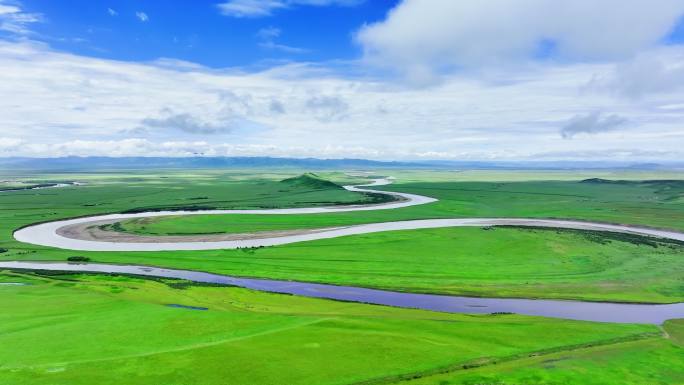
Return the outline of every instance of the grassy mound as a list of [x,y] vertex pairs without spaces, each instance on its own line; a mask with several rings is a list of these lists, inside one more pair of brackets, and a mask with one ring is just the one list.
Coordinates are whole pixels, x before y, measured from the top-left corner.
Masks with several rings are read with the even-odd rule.
[[333,189],[338,190],[343,189],[343,187],[333,182],[323,179],[317,175],[313,173],[305,173],[299,176],[285,179],[280,182],[291,187],[312,189],[313,190],[322,190]]

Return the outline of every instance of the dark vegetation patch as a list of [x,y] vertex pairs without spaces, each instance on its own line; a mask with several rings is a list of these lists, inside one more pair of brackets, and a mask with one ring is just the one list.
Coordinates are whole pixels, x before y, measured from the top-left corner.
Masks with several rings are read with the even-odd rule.
[[91,259],[89,257],[81,256],[71,256],[67,258],[67,261],[72,262],[89,262]]
[[386,203],[391,202],[396,200],[398,199],[394,196],[389,194],[385,194],[368,192],[365,192],[362,194],[368,198],[367,203],[374,204]]
[[660,195],[666,195],[665,200],[672,200],[680,198],[684,196],[684,180],[669,180],[665,179],[661,180],[642,180],[638,181],[616,180],[610,180],[598,178],[591,178],[580,181],[582,182],[579,183],[603,185],[621,185],[642,186],[650,188],[654,190],[653,193]]
[[114,277],[121,277],[148,280],[164,284],[173,289],[184,290],[193,287],[236,287],[235,285],[209,282],[197,282],[181,279],[158,277],[134,274],[120,273],[93,272],[75,271],[59,271],[35,269],[15,268],[6,268],[6,270],[20,272],[44,278],[55,280],[71,282],[81,282],[78,278],[80,276],[92,275]]
[[613,180],[598,178],[591,178],[580,181],[580,183],[591,184],[622,184],[620,185],[638,183],[638,182],[622,180]]
[[656,248],[660,246],[677,247],[684,247],[684,241],[671,239],[654,237],[643,235],[615,232],[591,230],[570,229],[530,226],[502,225],[495,227],[510,228],[527,231],[551,231],[559,233],[572,233],[581,236],[590,241],[604,245],[614,241],[630,243],[639,246],[648,246]]
[[120,222],[114,222],[116,223],[99,225],[98,224],[97,228],[103,231],[125,232],[125,229],[122,227]]
[[216,206],[200,205],[167,205],[163,206],[157,206],[139,207],[126,210],[121,213],[128,214],[145,212],[174,211],[192,211],[211,210],[215,210],[220,208]]
[[30,183],[32,182],[26,182],[30,184],[24,186],[0,187],[0,191],[20,191],[44,188],[54,187],[61,184],[70,185],[75,185],[77,182],[69,181],[48,181],[50,182],[35,183],[37,182]]
[[8,252],[8,249],[4,248],[0,248],[0,253],[3,253]]
[[191,306],[187,305],[175,304],[167,304],[164,306],[175,308],[180,308],[194,310],[206,311],[210,309],[206,307]]
[[24,186],[8,187],[0,188],[0,191],[16,191],[29,190],[37,188],[42,188],[53,187],[57,185],[57,183],[43,183],[41,184],[36,184]]
[[[235,286],[233,285],[216,283],[206,282],[198,282],[179,279],[175,279],[163,278],[155,279],[156,277],[141,276],[145,279],[150,279],[158,282],[163,283],[169,287],[174,289],[183,290],[193,287],[220,287]],[[141,277],[140,275],[136,277]]]
[[39,277],[44,278],[48,278],[54,280],[74,282],[80,281],[73,276],[77,275],[82,274],[81,272],[71,271],[57,271],[34,269],[10,268],[6,269],[12,271],[17,271],[27,273]]
[[340,185],[335,183],[324,179],[320,177],[314,173],[305,173],[299,176],[285,179],[280,181],[280,183],[293,187],[303,187],[308,189],[319,190],[328,189],[341,190],[345,189]]
[[[530,357],[546,356],[551,354],[563,352],[570,352],[595,347],[606,346],[621,343],[661,337],[657,332],[647,332],[629,336],[613,338],[571,345],[561,346],[542,349],[532,352],[519,353],[503,357],[482,357],[450,365],[443,366],[412,373],[393,375],[354,383],[354,385],[377,385],[395,383],[420,379],[436,375],[479,368],[518,360]],[[489,383],[482,383],[478,382],[471,385],[489,385]],[[442,383],[446,384],[449,382],[442,382]]]
[[670,180],[666,179],[658,180],[614,180],[598,178],[583,179],[580,183],[595,184],[607,184],[630,185],[640,185],[677,187],[684,188],[684,180]]

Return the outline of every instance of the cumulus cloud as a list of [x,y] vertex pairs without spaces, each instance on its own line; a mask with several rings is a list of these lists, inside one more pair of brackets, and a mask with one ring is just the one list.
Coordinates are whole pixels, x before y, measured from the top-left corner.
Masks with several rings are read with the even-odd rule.
[[115,10],[111,8],[107,8],[107,11],[110,16],[117,16],[118,14],[119,13]]
[[[595,75],[606,78],[613,72],[613,65],[591,63],[563,64],[547,63],[534,68],[534,72],[519,72],[512,81],[492,82],[452,75],[433,88],[398,87],[377,79],[343,76],[298,62],[261,71],[231,69],[217,70],[175,61],[133,63],[67,54],[28,40],[0,42],[0,139],[0,147],[3,156],[103,155],[182,156],[189,154],[338,157],[361,157],[381,159],[531,159],[542,150],[558,153],[586,153],[600,159],[602,148],[644,149],[635,156],[649,157],[647,151],[662,151],[662,157],[676,157],[684,140],[682,128],[684,91],[678,90],[642,100],[621,100],[608,93],[587,93],[579,96],[579,88]],[[558,140],[558,128],[579,112],[599,110],[631,119],[619,135],[574,135],[572,140]],[[607,125],[614,121],[601,113],[596,126]]]
[[569,60],[610,60],[628,57],[657,44],[673,27],[684,12],[684,2],[677,0],[663,0],[655,2],[650,0],[579,0],[567,1],[525,0],[459,1],[428,0],[404,0],[388,14],[385,20],[365,26],[358,33],[356,38],[363,48],[368,62],[393,67],[418,84],[432,81],[439,73],[457,68],[474,68],[484,66],[508,66],[512,63],[525,61],[544,51],[548,55]]
[[615,114],[606,115],[599,111],[595,111],[587,114],[581,115],[579,114],[574,116],[562,127],[560,132],[562,137],[566,139],[571,139],[576,135],[581,133],[590,134],[600,133],[614,130],[628,123],[628,119]]
[[329,6],[333,5],[340,6],[356,6],[366,0],[230,0],[219,4],[217,6],[223,15],[240,18],[250,17],[250,18],[270,16],[276,10],[289,8],[293,6]]
[[605,77],[595,77],[588,83],[587,89],[597,91],[607,91],[631,99],[639,99],[648,95],[671,93],[684,88],[684,53],[680,47],[667,47],[643,53],[628,61],[616,64],[614,70]]

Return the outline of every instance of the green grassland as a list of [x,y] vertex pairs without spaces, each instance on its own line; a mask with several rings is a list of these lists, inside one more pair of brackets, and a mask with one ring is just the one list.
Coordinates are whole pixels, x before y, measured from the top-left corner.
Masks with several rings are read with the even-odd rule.
[[[92,215],[104,212],[125,212],[171,210],[275,208],[377,203],[378,196],[346,191],[341,186],[316,177],[305,175],[291,179],[293,173],[257,175],[251,179],[245,179],[244,173],[204,173],[199,171],[192,175],[161,172],[157,175],[116,173],[87,175],[81,174],[56,176],[63,181],[80,181],[86,185],[51,189],[22,191],[4,191],[0,196],[0,206],[3,210],[47,208],[53,207],[63,210],[68,209],[77,215]],[[34,178],[32,183],[38,185],[46,183],[46,179]],[[51,216],[49,210],[43,210],[46,217]]]
[[189,217],[170,216],[140,221],[136,220],[126,221],[121,224],[123,231],[145,234],[179,234],[248,232],[258,230],[278,230],[337,226],[375,222],[429,218],[476,217],[519,217],[576,219],[684,230],[684,181],[677,180],[609,182],[600,179],[585,181],[468,182],[440,182],[400,183],[377,187],[381,189],[425,195],[440,199],[434,203],[394,210],[305,215],[289,215],[285,218],[280,215],[261,215],[257,217],[246,215],[204,215]]
[[[166,280],[152,280],[112,275],[28,274],[0,272],[0,384],[74,385],[85,384],[177,385],[248,384],[509,384],[684,384],[684,320],[668,321],[664,327],[570,321],[513,315],[476,315],[450,314],[331,301]],[[148,210],[215,208],[277,208],[378,202],[380,197],[344,191],[338,184],[360,183],[364,180],[338,172],[320,172],[299,179],[300,170],[253,171],[166,171],[144,172],[3,176],[11,184],[80,181],[86,185],[40,190],[0,192],[0,260],[64,260],[75,255],[90,257],[91,261],[154,265],[216,272],[225,274],[378,287],[396,290],[486,296],[563,298],[647,302],[680,302],[684,297],[684,246],[678,243],[608,233],[507,227],[438,229],[386,232],[256,249],[167,252],[78,252],[23,244],[12,239],[14,229],[36,222],[103,213]],[[307,215],[204,215],[122,223],[124,231],[158,234],[183,234],[325,227],[402,219],[503,216],[571,218],[684,229],[684,186],[679,173],[647,174],[636,172],[479,172],[393,171],[398,183],[378,188],[439,197],[439,203],[393,210]],[[594,177],[628,180],[632,182],[578,181]],[[205,309],[171,307],[169,303]],[[668,179],[660,182],[642,182],[648,179]]]
[[668,339],[650,339],[623,342],[567,352],[560,352],[543,356],[537,356],[486,367],[425,376],[409,381],[400,381],[406,385],[463,385],[488,384],[602,385],[607,384],[641,385],[676,384],[684,383],[684,319],[666,321],[663,328]]
[[[497,368],[519,362],[528,366],[527,357],[555,357],[568,354],[567,364],[589,369],[599,365],[585,359],[598,349],[612,349],[621,355],[603,357],[615,365],[635,347],[649,347],[658,355],[645,355],[623,363],[618,370],[601,373],[601,377],[619,384],[624,376],[648,382],[654,372],[674,383],[682,378],[682,348],[672,345],[656,326],[581,322],[512,315],[459,315],[349,303],[256,292],[244,289],[195,285],[181,285],[169,280],[155,281],[121,276],[61,274],[42,276],[5,272],[0,274],[0,282],[25,283],[25,286],[0,285],[0,307],[11,310],[0,312],[0,381],[3,385],[26,384],[164,384],[168,385],[257,384],[328,384],[389,383],[399,378],[424,377],[439,373],[458,373],[467,368]],[[626,364],[633,362],[651,366],[650,370]],[[168,304],[191,306],[208,310],[172,307]]]
[[470,370],[455,371],[448,373],[422,377],[416,380],[396,382],[393,384],[412,385],[524,385],[533,384],[556,385],[602,385],[609,384],[632,385],[663,385],[684,383],[684,349],[669,341],[652,339],[620,343],[568,352],[563,352],[542,356],[528,358]]
[[[684,296],[681,245],[670,243],[655,245],[619,239],[603,234],[598,241],[571,231],[498,230],[494,232],[483,232],[476,229],[441,229],[374,234],[277,247],[249,252],[227,251],[200,252],[180,258],[179,253],[133,254],[109,253],[92,259],[115,262],[134,262],[212,271],[228,274],[367,286],[398,290],[482,296],[501,296],[649,302],[679,302]],[[680,229],[684,228],[684,182],[673,180],[650,182],[633,181],[616,183],[603,180],[591,180],[586,182],[566,181],[400,183],[383,188],[433,196],[440,199],[437,203],[394,210],[304,215],[219,215],[175,216],[125,221],[118,226],[122,231],[154,235],[212,233],[229,233],[343,226],[349,224],[408,219],[475,216],[490,217],[504,216],[582,219]]]
[[[0,194],[0,247],[9,250],[0,254],[1,260],[64,260],[73,255],[85,255],[93,261],[142,264],[208,271],[233,275],[355,285],[406,291],[481,296],[554,298],[665,303],[682,301],[684,269],[682,245],[670,242],[653,242],[641,237],[629,237],[587,232],[498,228],[488,231],[477,228],[459,228],[389,232],[302,243],[252,250],[221,250],[189,252],[76,252],[22,244],[12,239],[12,230],[31,223],[68,217],[134,209],[186,205],[189,197],[212,196],[221,208],[327,204],[340,195],[349,202],[372,198],[342,190],[336,185],[322,182],[316,177],[287,179],[298,174],[292,172],[247,180],[240,174],[198,174],[191,180],[187,175],[167,174],[139,176],[92,176],[84,186]],[[350,223],[437,217],[479,216],[528,216],[597,219],[615,222],[648,224],[670,228],[681,228],[684,216],[681,181],[620,183],[563,181],[494,183],[490,182],[452,182],[404,184],[400,182],[387,188],[439,197],[440,201],[432,204],[393,210],[306,215],[229,215],[173,217],[156,222],[123,223],[124,230],[159,234],[209,232],[232,232],[337,226]],[[343,174],[324,174],[327,178],[350,178]],[[267,191],[268,195],[257,195],[254,191]]]
[[642,237],[596,232],[498,227],[491,230],[476,228],[453,228],[389,232],[354,236],[255,249],[153,252],[80,252],[57,250],[48,252],[11,249],[0,255],[1,260],[64,260],[72,255],[88,256],[92,261],[131,264],[143,264],[213,272],[232,275],[339,284],[405,291],[474,296],[552,298],[634,302],[670,303],[684,301],[684,263],[684,245],[654,240]]

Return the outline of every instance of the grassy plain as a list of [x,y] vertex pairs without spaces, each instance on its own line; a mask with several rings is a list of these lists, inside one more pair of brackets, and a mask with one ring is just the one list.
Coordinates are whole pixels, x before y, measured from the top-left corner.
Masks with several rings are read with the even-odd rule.
[[495,366],[489,366],[466,371],[458,371],[422,377],[411,381],[402,381],[401,384],[414,385],[531,384],[560,385],[601,385],[606,384],[639,385],[677,384],[684,383],[684,319],[666,321],[663,327],[667,339],[646,339],[599,346],[573,351],[560,352],[543,356],[527,358],[508,362]]
[[[118,276],[95,276],[73,275],[38,276],[5,272],[0,274],[0,282],[25,283],[25,286],[0,285],[0,307],[13,310],[0,312],[0,381],[3,385],[26,384],[184,384],[354,384],[372,380],[387,383],[401,377],[425,376],[444,371],[451,373],[470,367],[522,360],[529,356],[554,357],[558,354],[571,354],[570,361],[589,368],[595,367],[583,361],[583,352],[593,352],[596,346],[620,350],[630,342],[658,348],[659,356],[643,356],[639,363],[658,365],[650,370],[624,365],[619,373],[606,372],[603,376],[617,381],[623,373],[646,380],[655,369],[667,366],[674,376],[684,361],[678,360],[684,350],[669,345],[656,326],[568,321],[511,315],[457,315],[305,298],[257,292],[236,288],[179,285],[176,281],[154,281]],[[208,310],[172,307],[168,304],[191,306]]]
[[[41,276],[2,272],[0,275],[0,383],[4,385],[155,384],[393,384],[400,380],[408,385],[439,384],[684,384],[684,321],[668,321],[662,330],[654,326],[592,323],[510,315],[466,315],[438,313],[270,294],[235,288],[199,286],[126,277],[74,275]],[[683,247],[677,244],[601,233],[509,228],[456,228],[381,233],[250,250],[222,250],[191,252],[77,252],[18,243],[12,237],[13,229],[36,222],[102,213],[169,208],[236,208],[291,207],[369,202],[377,199],[332,188],[278,182],[299,174],[299,170],[261,171],[178,171],[11,176],[2,179],[35,183],[77,180],[87,185],[0,193],[0,250],[0,260],[62,260],[78,254],[97,262],[148,264],[240,275],[347,284],[412,291],[494,296],[569,298],[622,301],[675,302],[684,299]],[[166,219],[146,224],[126,223],[127,231],[164,233],[229,232],[329,226],[403,219],[478,216],[518,216],[576,218],[684,229],[683,183],[578,183],[582,179],[598,176],[616,179],[680,179],[681,174],[520,172],[440,172],[392,171],[399,183],[382,188],[438,197],[438,203],[398,210],[302,216],[206,216]],[[319,173],[341,184],[361,181],[342,173]],[[208,309],[173,307],[169,304]]]
[[684,349],[664,339],[650,339],[608,345],[523,359],[475,369],[422,377],[411,381],[400,381],[401,385],[528,385],[532,384],[555,385],[603,385],[608,384],[631,385],[667,385],[684,383]]
[[464,182],[424,182],[404,183],[400,180],[397,184],[377,187],[390,191],[408,192],[438,198],[439,202],[395,210],[391,210],[305,215],[261,215],[257,217],[249,215],[204,215],[189,217],[170,216],[141,221],[132,220],[121,223],[123,230],[134,233],[149,234],[179,234],[247,232],[257,230],[275,230],[337,226],[375,222],[429,218],[474,217],[516,217],[576,219],[684,230],[684,181],[678,180],[607,182],[600,180],[591,182],[571,181]]
[[553,298],[664,303],[684,301],[684,288],[681,284],[684,273],[684,245],[649,241],[639,237],[622,237],[604,233],[539,229],[497,228],[488,231],[478,228],[446,228],[439,229],[402,231],[361,235],[257,249],[153,252],[78,252],[59,250],[48,252],[11,249],[0,256],[4,260],[63,260],[74,255],[86,256],[97,262],[143,264],[213,272],[237,276],[247,276],[372,287],[393,290],[475,296]]
[[[10,250],[0,254],[2,260],[63,260],[74,255],[83,255],[99,262],[134,263],[210,271],[233,275],[357,285],[397,290],[483,296],[532,297],[649,302],[676,302],[684,299],[682,246],[671,243],[652,243],[637,237],[625,238],[587,232],[500,228],[490,231],[473,228],[438,229],[381,233],[250,250],[223,250],[192,252],[73,252],[17,243],[11,236],[11,230],[30,223],[66,217],[153,207],[186,205],[191,197],[209,196],[223,208],[327,204],[332,194],[351,203],[359,195],[336,189],[316,189],[277,182],[298,172],[290,171],[249,180],[241,173],[199,173],[192,179],[181,173],[135,176],[95,175],[85,180],[88,184],[83,186],[0,194],[0,247]],[[395,210],[306,215],[247,215],[174,217],[150,224],[137,224],[153,234],[238,231],[336,226],[351,223],[404,219],[469,216],[530,216],[597,219],[628,223],[641,223],[679,229],[683,226],[682,182],[646,183],[581,183],[573,181],[402,183],[400,179],[397,184],[385,187],[439,197],[440,201],[432,204]],[[322,174],[345,183],[350,178],[341,173]],[[267,191],[267,195],[255,195],[255,191]],[[82,180],[79,175],[68,179]],[[642,216],[631,215],[637,210]]]

